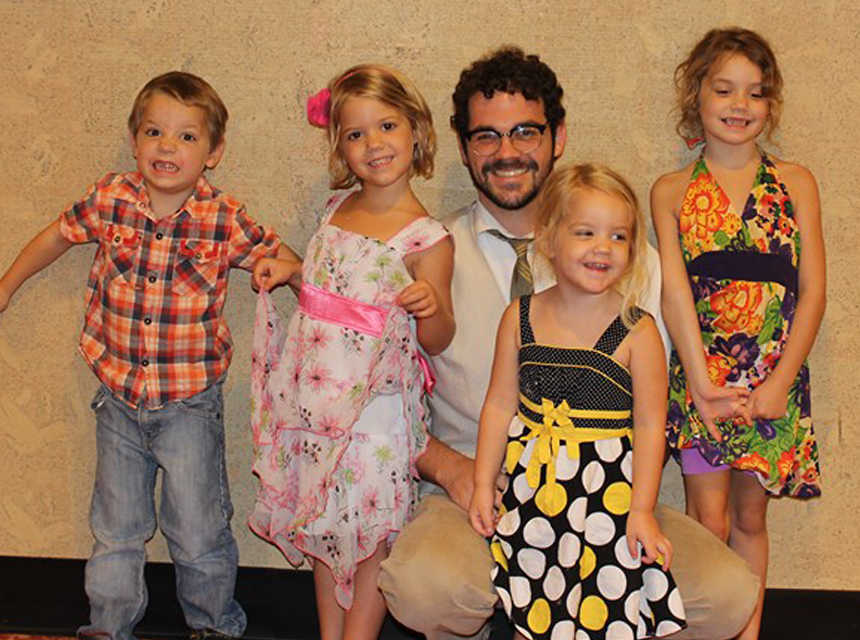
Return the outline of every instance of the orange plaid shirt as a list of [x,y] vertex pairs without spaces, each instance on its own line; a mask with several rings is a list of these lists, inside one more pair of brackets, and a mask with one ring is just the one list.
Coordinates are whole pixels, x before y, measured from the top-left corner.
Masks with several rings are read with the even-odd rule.
[[80,351],[98,378],[119,398],[131,406],[151,409],[197,394],[225,377],[232,355],[232,338],[222,315],[230,267],[251,269],[258,259],[275,254],[281,242],[275,233],[251,220],[241,203],[211,186],[201,175],[191,196],[177,213],[158,220],[152,217],[147,191],[140,173],[109,174],[91,187],[85,196],[60,215],[60,229],[65,238],[74,243],[96,242],[98,246],[89,276],[85,322],[80,341]]

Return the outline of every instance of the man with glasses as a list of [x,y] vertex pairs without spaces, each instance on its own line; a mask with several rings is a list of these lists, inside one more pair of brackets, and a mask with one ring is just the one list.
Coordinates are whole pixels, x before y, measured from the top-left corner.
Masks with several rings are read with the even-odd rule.
[[[451,290],[458,330],[450,346],[433,360],[438,382],[431,400],[433,438],[417,464],[427,489],[414,519],[402,530],[381,570],[379,584],[393,617],[432,640],[467,637],[486,638],[497,598],[489,577],[493,563],[486,541],[470,527],[467,511],[473,488],[473,466],[480,412],[489,379],[498,321],[510,300],[525,293],[542,290],[554,284],[553,270],[531,244],[536,216],[536,195],[564,149],[567,133],[561,88],[553,71],[537,57],[515,48],[501,48],[464,70],[453,95],[454,113],[450,122],[458,137],[461,158],[478,192],[477,200],[444,221],[455,240],[455,264]],[[757,580],[741,559],[696,522],[659,504],[655,514],[676,551],[671,570],[684,600],[689,627],[673,638],[729,638],[740,630],[752,612],[758,592]],[[643,306],[657,316],[659,311],[659,276],[656,252],[651,248],[652,288]],[[495,637],[511,637],[508,629]]]

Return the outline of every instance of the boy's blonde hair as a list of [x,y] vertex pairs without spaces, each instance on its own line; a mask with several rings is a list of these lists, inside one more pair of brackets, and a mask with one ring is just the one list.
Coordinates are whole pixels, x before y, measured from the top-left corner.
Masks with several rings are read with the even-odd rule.
[[151,79],[141,90],[135,99],[128,121],[129,130],[133,137],[137,134],[149,99],[156,93],[163,93],[188,106],[196,106],[204,111],[210,140],[210,151],[216,148],[223,140],[229,115],[227,109],[215,90],[202,78],[187,72],[171,71]]
[[411,175],[418,175],[429,179],[433,175],[436,138],[430,110],[425,100],[411,81],[396,70],[377,64],[363,64],[352,67],[332,80],[329,86],[331,92],[330,119],[328,127],[328,136],[330,148],[329,167],[332,189],[343,189],[351,187],[358,182],[358,178],[350,169],[339,148],[341,130],[340,117],[343,106],[349,97],[367,97],[376,99],[400,111],[408,120],[412,128],[416,143],[414,148]]
[[714,65],[720,63],[729,55],[741,54],[761,69],[762,77],[762,94],[768,103],[769,109],[766,126],[766,137],[770,139],[779,122],[783,100],[782,96],[783,80],[774,53],[766,40],[758,34],[750,30],[737,27],[711,30],[696,44],[686,59],[676,67],[674,77],[678,103],[679,120],[675,128],[680,136],[687,139],[703,136],[702,124],[699,114],[699,95],[702,82]]
[[551,256],[552,242],[563,220],[576,207],[576,197],[579,192],[590,190],[599,191],[624,202],[633,217],[629,262],[627,268],[614,288],[623,296],[621,316],[625,326],[632,327],[640,316],[634,311],[647,286],[646,250],[647,246],[645,220],[634,191],[625,179],[615,171],[603,165],[587,163],[556,168],[545,183],[538,200],[538,209],[535,234],[536,248],[547,257]]

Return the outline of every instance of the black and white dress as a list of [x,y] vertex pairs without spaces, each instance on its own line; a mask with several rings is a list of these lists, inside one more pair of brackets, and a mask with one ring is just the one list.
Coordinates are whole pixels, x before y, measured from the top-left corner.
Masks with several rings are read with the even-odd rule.
[[490,548],[496,563],[491,576],[506,611],[518,631],[527,638],[555,640],[624,640],[668,635],[686,626],[682,598],[671,576],[656,565],[645,565],[630,556],[625,535],[632,490],[632,379],[628,370],[611,357],[628,332],[619,315],[607,328],[592,349],[564,348],[536,343],[529,320],[530,296],[520,298],[519,409],[510,426],[505,463],[510,482],[503,498],[502,514]]

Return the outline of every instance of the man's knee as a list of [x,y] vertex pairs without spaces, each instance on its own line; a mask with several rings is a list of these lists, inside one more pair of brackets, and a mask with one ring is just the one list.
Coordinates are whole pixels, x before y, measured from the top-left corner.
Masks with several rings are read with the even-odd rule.
[[434,630],[443,630],[462,635],[476,634],[492,613],[496,598],[489,577],[492,561],[485,541],[469,527],[465,513],[444,496],[428,496],[423,502],[414,520],[404,528],[395,543],[389,556],[380,566],[379,587],[393,616],[405,625],[430,636]]

